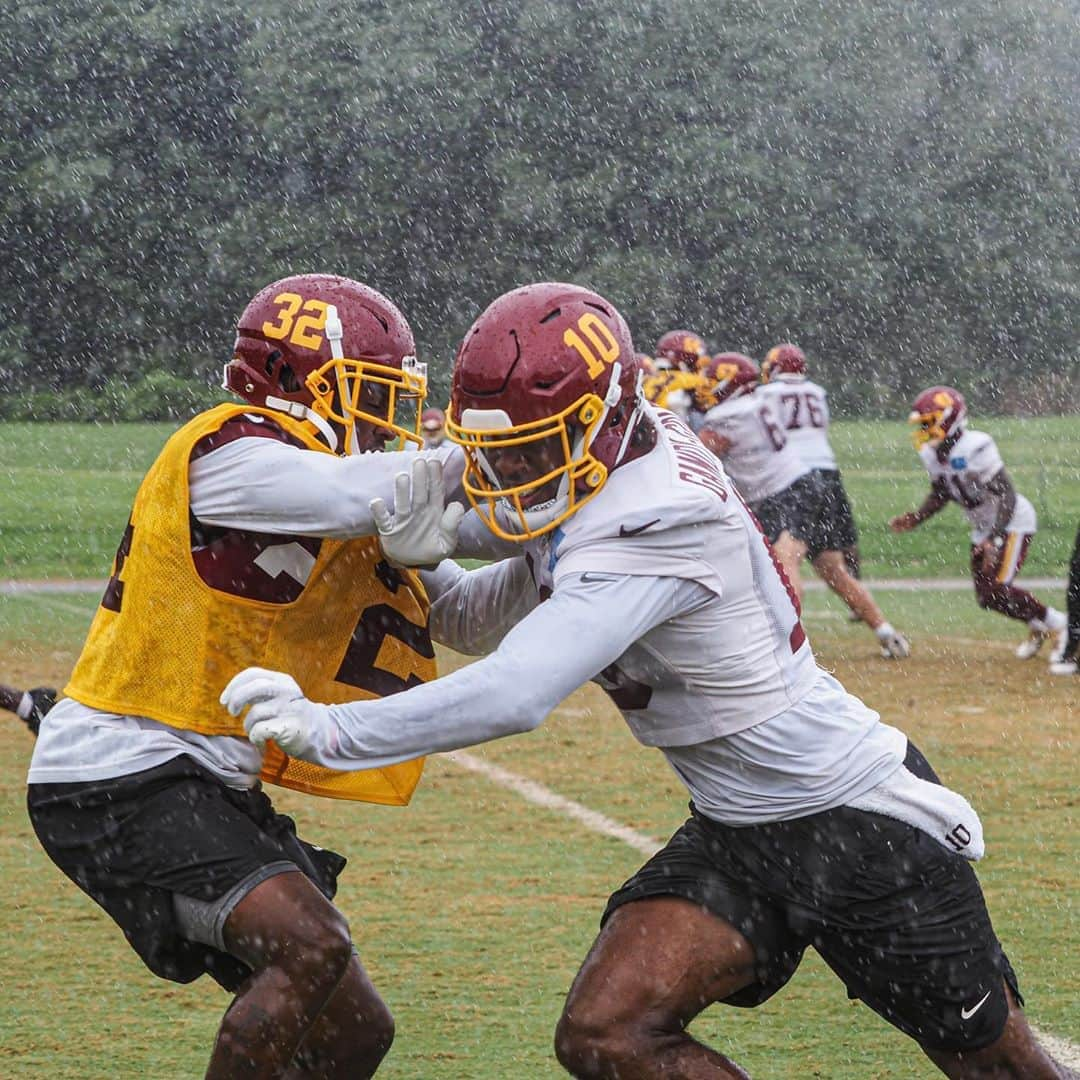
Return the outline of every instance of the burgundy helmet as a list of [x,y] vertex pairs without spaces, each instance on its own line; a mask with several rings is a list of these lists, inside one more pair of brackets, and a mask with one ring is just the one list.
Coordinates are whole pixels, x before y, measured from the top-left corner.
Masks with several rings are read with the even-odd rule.
[[[358,420],[386,433],[380,444],[392,432],[418,444],[419,413],[426,390],[426,366],[416,363],[414,338],[405,317],[391,301],[377,291],[349,278],[325,274],[303,274],[282,279],[265,287],[248,303],[239,320],[233,359],[225,366],[223,385],[252,404],[277,410],[314,424],[335,452],[352,453],[358,449],[356,426]],[[408,427],[397,419],[399,406],[409,413]]]
[[757,364],[747,355],[736,352],[721,352],[712,357],[702,372],[706,385],[698,399],[704,398],[711,406],[726,400],[752,392],[758,383],[759,371]]
[[911,434],[913,443],[918,450],[927,445],[935,447],[947,439],[962,433],[967,415],[965,399],[956,389],[946,386],[935,386],[921,392],[914,401],[908,419],[909,424],[914,425]]
[[770,349],[763,361],[761,369],[761,382],[766,383],[775,377],[783,375],[806,376],[806,357],[802,350],[797,346],[791,343],[781,343]]
[[707,348],[702,338],[693,332],[686,330],[672,330],[662,335],[658,341],[654,353],[655,358],[663,359],[680,369],[693,372],[699,369],[702,361],[708,358]]
[[467,451],[464,484],[467,496],[493,532],[507,539],[524,540],[545,534],[578,510],[603,487],[609,473],[622,461],[641,413],[638,360],[627,324],[612,304],[594,292],[573,284],[546,282],[520,287],[499,297],[476,319],[458,350],[453,373],[447,431]]

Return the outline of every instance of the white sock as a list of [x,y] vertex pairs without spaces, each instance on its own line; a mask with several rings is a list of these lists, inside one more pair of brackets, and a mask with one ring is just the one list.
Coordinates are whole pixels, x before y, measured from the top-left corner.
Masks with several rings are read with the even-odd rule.
[[33,709],[33,700],[29,692],[24,692],[20,701],[16,708],[16,714],[20,719],[25,720],[29,719]]
[[1044,621],[1048,630],[1056,632],[1065,629],[1067,625],[1067,619],[1064,613],[1052,608],[1048,607],[1046,616]]
[[886,620],[875,629],[875,633],[879,639],[885,639],[894,636],[896,632],[892,625]]

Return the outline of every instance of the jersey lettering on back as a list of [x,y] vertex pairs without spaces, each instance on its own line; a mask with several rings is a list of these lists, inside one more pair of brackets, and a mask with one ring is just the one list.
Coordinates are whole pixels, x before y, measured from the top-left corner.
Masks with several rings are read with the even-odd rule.
[[715,456],[704,447],[673,414],[660,412],[659,419],[669,436],[676,458],[679,479],[689,483],[704,487],[724,501],[729,497],[724,477]]

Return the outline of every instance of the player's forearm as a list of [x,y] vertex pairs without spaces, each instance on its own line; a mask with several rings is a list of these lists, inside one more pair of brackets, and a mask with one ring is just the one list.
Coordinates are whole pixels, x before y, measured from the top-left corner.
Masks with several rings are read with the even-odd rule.
[[678,581],[613,576],[609,579],[576,580],[534,610],[507,634],[494,654],[451,674],[382,699],[332,706],[328,713],[334,729],[332,737],[322,741],[313,760],[332,768],[377,767],[432,753],[457,749],[536,728],[567,695],[616,661],[634,641],[675,611]]
[[[394,481],[397,474],[408,470],[415,459],[415,452],[387,452],[343,458],[256,439],[240,439],[193,461],[189,469],[191,513],[206,525],[265,532],[338,539],[375,535],[377,531],[368,505],[377,496],[392,506],[394,502]],[[429,452],[443,459],[448,492],[459,489],[462,455],[459,447]]]
[[447,566],[445,562],[434,572],[421,574],[432,602],[429,620],[429,631],[434,640],[465,655],[479,655],[492,651],[511,628],[521,621],[538,602],[538,595],[525,559],[520,557],[467,572],[455,564]]
[[1014,514],[1017,500],[1016,492],[1005,470],[1001,469],[990,481],[987,487],[988,493],[999,498],[998,504],[991,536],[1003,537]]
[[947,495],[939,487],[933,486],[922,504],[912,513],[915,524],[920,524],[941,510],[950,501]]

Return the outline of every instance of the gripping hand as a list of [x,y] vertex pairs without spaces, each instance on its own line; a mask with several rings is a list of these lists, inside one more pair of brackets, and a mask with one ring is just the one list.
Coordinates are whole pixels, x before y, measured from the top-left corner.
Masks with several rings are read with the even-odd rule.
[[401,566],[433,566],[452,554],[456,546],[458,527],[466,509],[459,503],[446,504],[441,461],[431,457],[418,457],[412,464],[411,473],[401,472],[395,478],[394,513],[390,512],[381,498],[370,500],[369,507],[377,529],[384,553],[390,561]]
[[336,741],[336,727],[330,718],[328,707],[308,700],[294,679],[287,674],[251,666],[233,677],[219,699],[232,716],[238,716],[247,708],[244,725],[249,740],[263,751],[271,738],[287,755],[317,762],[320,749],[332,746]]

